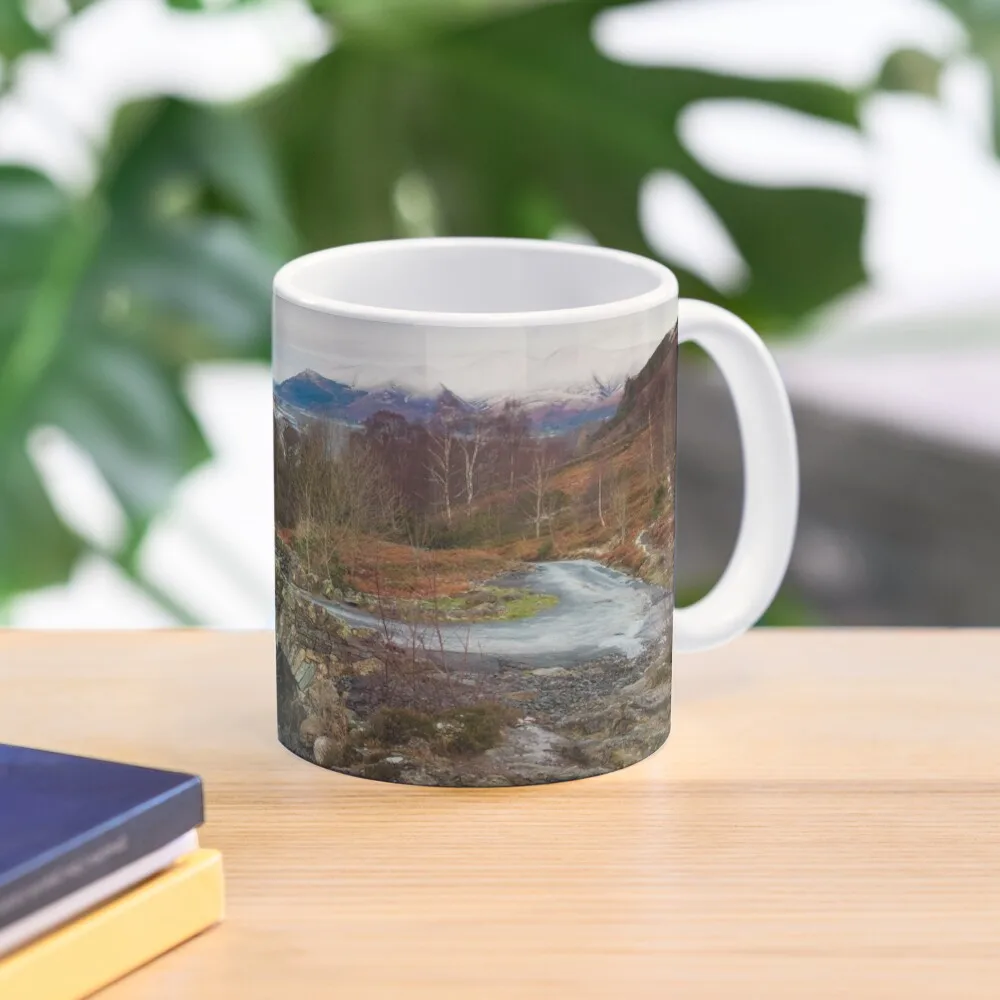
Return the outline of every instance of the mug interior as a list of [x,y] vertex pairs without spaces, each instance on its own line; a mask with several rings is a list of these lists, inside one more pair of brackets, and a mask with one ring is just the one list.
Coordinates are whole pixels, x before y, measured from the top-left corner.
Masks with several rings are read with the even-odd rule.
[[313,308],[356,314],[432,314],[438,317],[484,315],[500,317],[585,310],[616,305],[634,309],[677,294],[673,274],[661,264],[631,253],[586,245],[540,240],[438,238],[434,239],[405,239],[338,247],[307,255],[285,266],[275,279],[275,292],[282,297]]

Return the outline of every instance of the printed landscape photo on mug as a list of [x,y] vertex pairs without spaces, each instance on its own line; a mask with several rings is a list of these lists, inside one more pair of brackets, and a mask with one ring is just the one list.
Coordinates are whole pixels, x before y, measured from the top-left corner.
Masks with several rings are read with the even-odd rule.
[[[774,361],[750,326],[716,305],[680,298],[676,276],[657,261],[613,249],[555,241],[449,237],[393,240],[320,250],[284,265],[274,281],[273,356],[277,710],[279,740],[302,759],[352,776],[413,785],[473,787],[548,783],[605,774],[636,763],[658,750],[670,734],[672,656],[725,644],[750,628],[774,598],[788,564],[797,521],[797,455],[790,406]],[[731,562],[711,592],[688,608],[674,608],[677,351],[680,341],[696,342],[714,359],[731,391],[743,444],[744,515]]]
[[274,423],[279,669],[287,679],[280,702],[280,739],[297,754],[338,771],[407,783],[489,785],[565,780],[615,770],[651,754],[668,736],[671,673],[670,622],[673,560],[676,326],[655,339],[615,341],[606,331],[569,330],[557,345],[542,337],[546,356],[533,358],[523,342],[456,351],[452,384],[432,384],[442,365],[424,363],[429,345],[410,343],[412,358],[400,357],[397,343],[366,343],[361,359],[288,349],[275,360]]

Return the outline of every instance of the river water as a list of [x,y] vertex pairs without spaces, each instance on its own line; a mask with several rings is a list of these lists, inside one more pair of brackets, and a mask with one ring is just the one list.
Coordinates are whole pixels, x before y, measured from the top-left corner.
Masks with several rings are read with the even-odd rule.
[[667,622],[667,591],[590,560],[570,560],[530,564],[529,569],[492,582],[498,586],[515,587],[556,596],[559,603],[529,618],[471,623],[445,623],[438,627],[383,620],[369,612],[304,594],[352,627],[375,628],[396,643],[407,647],[413,643],[451,661],[459,659],[481,668],[503,662],[533,666],[574,666],[612,654],[635,657],[649,644],[664,636]]

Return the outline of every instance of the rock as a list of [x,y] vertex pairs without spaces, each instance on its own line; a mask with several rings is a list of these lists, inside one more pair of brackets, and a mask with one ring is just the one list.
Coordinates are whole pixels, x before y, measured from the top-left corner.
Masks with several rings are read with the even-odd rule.
[[384,669],[384,664],[379,660],[373,657],[369,657],[364,659],[356,661],[350,666],[350,673],[356,676],[368,676]]
[[329,679],[320,679],[313,683],[306,695],[308,701],[316,710],[316,714],[323,716],[330,711],[343,711],[340,696],[335,683]]
[[478,779],[475,783],[477,787],[508,787],[511,783],[510,779],[503,775],[485,775]]
[[385,763],[400,765],[404,762],[404,758],[399,755],[392,755],[384,758]]
[[313,748],[313,757],[316,763],[324,767],[330,767],[335,766],[339,757],[340,749],[333,739],[326,736],[321,736],[315,740]]
[[530,671],[534,676],[562,678],[571,676],[571,672],[563,667],[552,667],[548,668],[540,668]]
[[437,777],[421,767],[420,769],[411,769],[400,776],[400,781],[407,784],[429,786],[436,786],[439,782]]
[[307,743],[312,743],[322,735],[324,727],[323,722],[318,715],[311,714],[304,719],[299,729],[299,734],[302,740]]
[[315,681],[306,694],[306,702],[310,716],[314,716],[319,720],[321,727],[320,732],[322,736],[332,740],[338,750],[346,743],[348,728],[348,712],[341,699],[334,682],[328,679]]
[[609,727],[610,733],[614,736],[624,736],[629,734],[634,728],[640,720],[639,715],[627,706],[622,706],[614,716],[611,721]]
[[292,671],[299,689],[305,691],[312,684],[316,671],[317,665],[315,661],[308,658],[308,654],[301,649],[296,652],[295,658],[292,664]]

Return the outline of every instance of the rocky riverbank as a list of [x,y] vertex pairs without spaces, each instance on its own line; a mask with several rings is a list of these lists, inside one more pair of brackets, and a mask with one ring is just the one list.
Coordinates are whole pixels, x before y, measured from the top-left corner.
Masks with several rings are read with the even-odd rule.
[[640,655],[629,658],[617,652],[571,668],[501,662],[494,671],[464,670],[438,662],[423,650],[389,642],[374,629],[351,627],[293,587],[284,585],[278,600],[278,665],[281,712],[279,727],[282,742],[298,755],[327,767],[361,776],[420,785],[512,785],[563,780],[608,772],[643,759],[664,741],[669,723],[670,664],[668,643],[648,643]]

